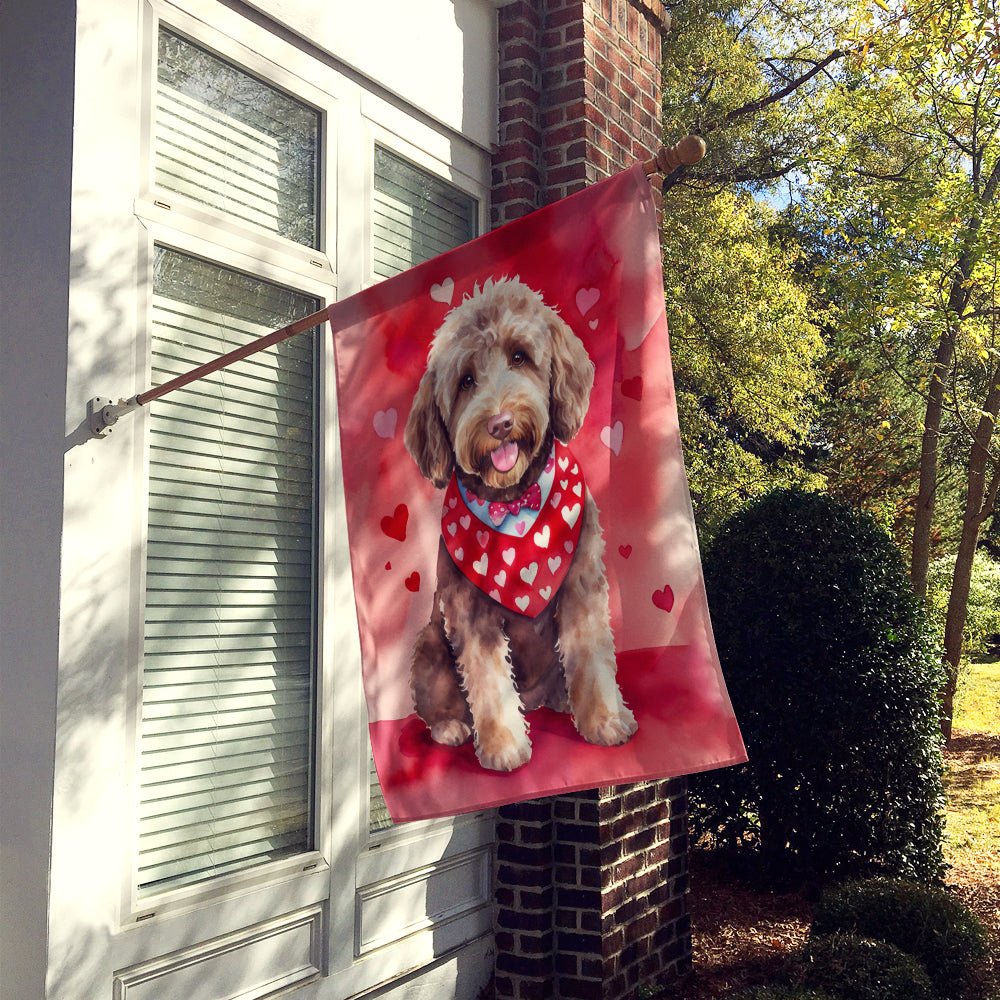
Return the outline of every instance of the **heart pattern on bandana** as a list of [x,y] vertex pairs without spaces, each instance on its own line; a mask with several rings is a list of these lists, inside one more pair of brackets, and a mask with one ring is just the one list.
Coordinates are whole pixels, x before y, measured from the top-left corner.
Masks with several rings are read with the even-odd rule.
[[442,537],[455,565],[469,581],[508,610],[533,618],[542,612],[557,593],[569,570],[582,529],[586,489],[580,466],[564,444],[555,442],[556,481],[530,526],[524,523],[515,524],[513,534],[469,514],[469,503],[483,503],[473,497],[467,500],[462,494],[454,475],[447,489],[442,510]]

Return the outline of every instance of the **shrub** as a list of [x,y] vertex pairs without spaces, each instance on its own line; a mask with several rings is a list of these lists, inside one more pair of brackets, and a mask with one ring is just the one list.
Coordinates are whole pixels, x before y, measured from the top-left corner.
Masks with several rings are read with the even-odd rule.
[[[981,548],[975,553],[965,625],[963,631],[963,657],[974,657],[988,652],[991,638],[1000,633],[1000,564]],[[927,597],[931,615],[942,637],[955,561],[954,557],[943,557],[933,561],[929,569]]]
[[822,990],[816,989],[805,989],[798,987],[783,985],[772,985],[755,987],[739,992],[731,1000],[838,1000],[840,999]]
[[804,987],[824,989],[841,1000],[933,1000],[934,993],[927,973],[919,961],[892,945],[848,934],[838,934],[811,938],[800,955],[796,977]]
[[829,888],[823,894],[815,909],[812,933],[816,935],[848,932],[890,943],[921,961],[939,994],[945,997],[960,997],[974,965],[987,955],[986,935],[981,923],[963,904],[942,888],[923,886],[902,879],[873,879]]
[[921,602],[914,596],[899,556],[888,536],[867,516],[830,497],[782,489],[743,509],[722,528],[705,557],[705,575],[720,658],[750,758],[748,764],[694,777],[691,783],[694,833],[711,833],[722,846],[748,848],[773,871],[818,877],[888,873],[930,881],[943,873],[943,789],[937,694],[942,681],[940,658]]

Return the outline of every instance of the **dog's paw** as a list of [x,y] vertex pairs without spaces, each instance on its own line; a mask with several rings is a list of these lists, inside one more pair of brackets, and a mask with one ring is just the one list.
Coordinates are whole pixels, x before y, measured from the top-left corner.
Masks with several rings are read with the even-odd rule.
[[526,734],[519,739],[506,730],[503,735],[496,736],[487,743],[480,743],[476,748],[476,754],[482,767],[491,770],[509,772],[527,763],[531,756],[531,744]]
[[603,746],[616,746],[626,743],[637,730],[637,723],[631,711],[623,705],[616,713],[602,713],[588,720],[577,720],[578,731],[588,743]]
[[442,745],[456,747],[460,746],[467,742],[472,736],[472,730],[466,723],[456,719],[450,719],[443,722],[438,723],[431,727],[430,733],[433,740]]

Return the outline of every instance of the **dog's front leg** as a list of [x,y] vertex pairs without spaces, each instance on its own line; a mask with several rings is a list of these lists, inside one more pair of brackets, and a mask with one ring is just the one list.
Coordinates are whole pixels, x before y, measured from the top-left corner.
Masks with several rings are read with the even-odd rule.
[[569,571],[560,589],[556,613],[559,635],[558,644],[563,664],[571,710],[577,730],[590,743],[612,747],[627,742],[638,728],[633,714],[624,703],[616,679],[617,666],[609,612],[608,587],[603,564],[603,540],[601,536],[596,505],[588,491],[584,512],[584,522],[579,544]]
[[512,672],[509,643],[503,627],[503,618],[497,605],[462,578],[455,585],[441,589],[441,606],[446,634],[451,645],[462,686],[472,716],[476,755],[483,767],[498,771],[511,771],[527,762],[531,754],[531,746]]

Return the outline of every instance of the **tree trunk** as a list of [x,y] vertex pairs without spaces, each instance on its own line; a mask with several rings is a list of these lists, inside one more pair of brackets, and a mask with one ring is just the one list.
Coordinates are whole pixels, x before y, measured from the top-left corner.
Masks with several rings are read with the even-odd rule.
[[926,596],[927,579],[930,557],[931,535],[937,484],[937,462],[939,435],[944,403],[944,377],[951,365],[954,354],[956,338],[954,326],[950,323],[939,344],[935,355],[928,392],[921,444],[918,491],[912,539],[910,573],[911,583],[916,593],[922,598]]
[[[993,375],[980,420],[974,436],[969,461],[966,499],[961,534],[949,598],[944,637],[944,663],[946,671],[945,685],[941,695],[942,733],[946,740],[951,738],[954,705],[974,560],[982,523],[993,513],[1000,476],[1000,464],[991,459],[989,449],[1000,404],[1000,371]],[[991,463],[995,466],[991,481],[987,479]]]

